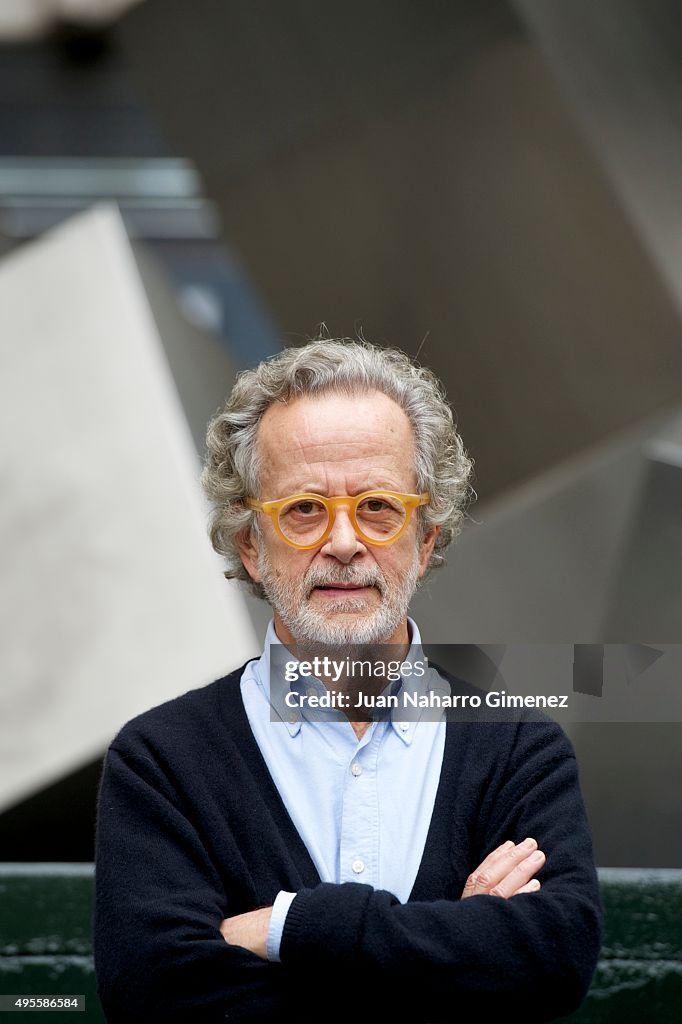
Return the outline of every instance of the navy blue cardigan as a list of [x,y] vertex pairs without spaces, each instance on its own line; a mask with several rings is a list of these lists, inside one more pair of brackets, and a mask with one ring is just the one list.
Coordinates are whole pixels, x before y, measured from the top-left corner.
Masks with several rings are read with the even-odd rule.
[[[495,723],[448,721],[440,782],[422,861],[408,902],[401,905],[392,894],[360,883],[323,884],[271,778],[249,725],[239,690],[242,669],[138,716],[119,730],[107,753],[100,785],[97,822],[94,951],[99,995],[109,1024],[198,1022],[353,1019],[372,1013],[411,1023],[474,1020],[482,1022],[522,1015],[525,1021],[546,1021],[574,1010],[586,993],[598,957],[602,913],[590,839],[572,747],[560,727],[549,720]],[[547,854],[539,892],[506,899],[490,896],[459,899],[468,875],[490,851],[509,838],[518,842],[530,834]],[[218,924],[226,917],[271,904],[280,889],[298,892],[285,923],[280,964],[266,962],[243,948],[224,943]]]

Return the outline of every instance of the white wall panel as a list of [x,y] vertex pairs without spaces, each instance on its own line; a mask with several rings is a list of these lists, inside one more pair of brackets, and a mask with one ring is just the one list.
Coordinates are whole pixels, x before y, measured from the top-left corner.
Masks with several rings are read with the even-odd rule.
[[225,581],[206,535],[207,512],[198,484],[199,462],[125,231],[115,208],[99,206],[3,260],[0,269],[0,810],[100,754],[124,721],[147,708],[217,678],[257,652],[257,642],[240,592]]

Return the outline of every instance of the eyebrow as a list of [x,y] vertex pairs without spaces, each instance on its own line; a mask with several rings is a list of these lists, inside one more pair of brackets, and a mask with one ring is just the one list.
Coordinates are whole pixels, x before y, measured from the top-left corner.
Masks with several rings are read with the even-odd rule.
[[[369,491],[398,491],[401,489],[397,485],[386,483],[373,484],[352,489],[345,494],[351,497]],[[287,493],[293,495],[307,493],[316,494],[323,497],[332,497],[337,495],[326,494],[324,490],[313,485],[308,487],[299,487],[301,489],[291,490]],[[281,495],[285,497],[289,495]]]

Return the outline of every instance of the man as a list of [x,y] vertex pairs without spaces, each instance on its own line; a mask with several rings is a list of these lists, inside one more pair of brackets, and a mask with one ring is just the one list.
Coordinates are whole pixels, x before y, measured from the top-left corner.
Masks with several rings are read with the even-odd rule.
[[[375,681],[372,694],[400,692],[420,649],[420,630],[407,613],[410,597],[460,529],[471,468],[437,379],[398,352],[350,342],[321,341],[282,354],[239,377],[225,408],[210,424],[204,485],[214,505],[211,540],[228,561],[227,576],[246,580],[274,609],[263,655],[225,678],[153,709],[124,726],[108,751],[100,790],[96,863],[95,958],[101,1000],[109,1021],[346,1020],[353,1014],[386,1014],[396,1020],[430,1022],[515,1015],[530,1021],[550,1020],[577,1007],[589,986],[600,943],[600,907],[590,840],[572,750],[560,728],[548,720],[492,723],[441,715],[436,721],[345,709],[316,716],[304,704],[332,689],[328,670],[316,678],[295,659],[324,645],[393,645],[403,666],[397,682]],[[283,686],[282,653],[299,665],[301,679]],[[439,682],[454,693],[461,684],[440,671]]]

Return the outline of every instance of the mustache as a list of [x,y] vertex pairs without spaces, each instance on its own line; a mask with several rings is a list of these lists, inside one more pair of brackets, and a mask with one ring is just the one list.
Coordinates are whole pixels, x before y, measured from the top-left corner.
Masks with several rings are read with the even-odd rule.
[[370,567],[344,566],[331,567],[327,568],[317,566],[310,568],[304,579],[308,597],[316,587],[325,586],[331,587],[338,583],[364,587],[375,586],[383,596],[385,584],[383,576],[378,569]]

